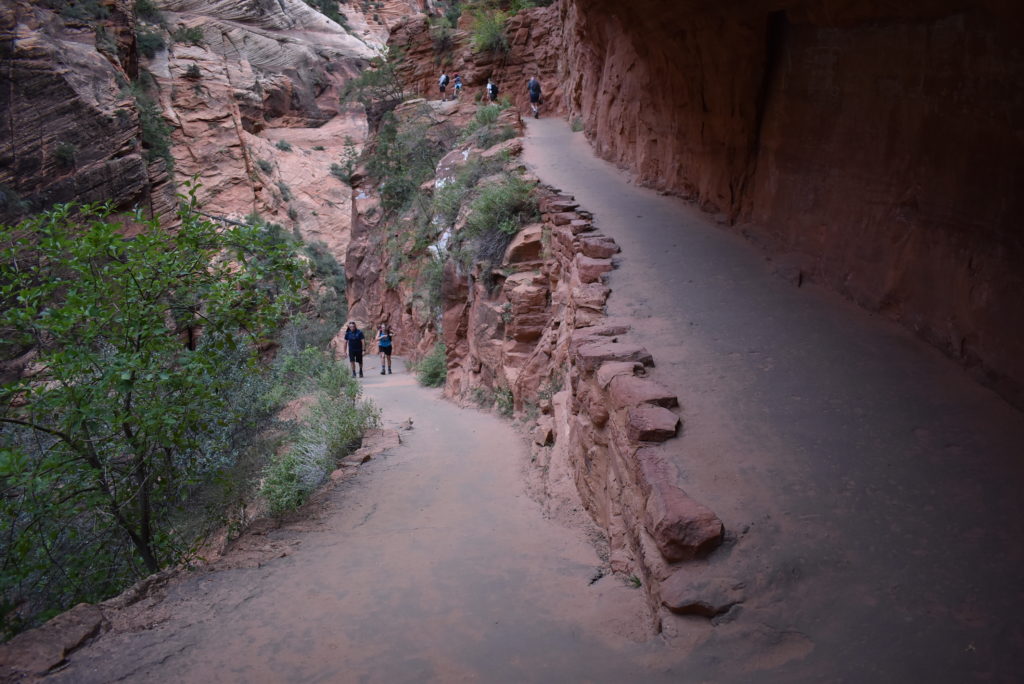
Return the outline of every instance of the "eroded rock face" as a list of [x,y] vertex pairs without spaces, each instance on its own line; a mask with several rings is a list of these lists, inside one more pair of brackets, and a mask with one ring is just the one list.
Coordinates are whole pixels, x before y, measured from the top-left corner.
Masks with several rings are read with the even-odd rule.
[[799,283],[805,276],[823,282],[867,308],[894,318],[972,369],[1014,403],[1024,405],[1024,266],[1024,249],[1017,224],[1024,206],[1024,139],[1020,135],[1024,104],[1015,85],[1024,79],[1024,59],[1017,48],[1024,23],[1024,6],[996,1],[960,2],[847,3],[830,0],[751,1],[727,6],[696,2],[568,0],[561,4],[564,56],[559,65],[568,111],[584,120],[586,133],[599,155],[632,168],[641,182],[679,194],[727,222],[743,223],[745,232],[781,257],[782,270]]
[[[138,141],[140,132],[138,117],[131,98],[122,93],[121,85],[132,76],[133,61],[119,62],[118,39],[124,34],[131,36],[130,2],[115,3],[110,18],[102,25],[107,34],[116,36],[106,55],[97,50],[96,28],[83,23],[66,22],[49,10],[21,0],[0,4],[0,58],[3,64],[0,110],[0,221],[10,222],[58,202],[111,200],[122,207],[147,200],[153,180]],[[130,43],[124,55],[134,55],[134,46]]]

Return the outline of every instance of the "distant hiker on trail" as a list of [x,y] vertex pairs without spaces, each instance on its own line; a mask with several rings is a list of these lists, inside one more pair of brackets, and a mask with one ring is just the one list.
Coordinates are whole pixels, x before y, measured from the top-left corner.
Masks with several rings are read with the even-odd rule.
[[352,372],[352,377],[356,377],[356,365],[358,362],[358,376],[363,378],[363,347],[364,335],[362,331],[358,329],[355,321],[349,321],[344,337],[345,343],[345,352],[348,356]]
[[446,100],[446,88],[449,82],[449,78],[446,73],[442,73],[439,80],[439,88],[441,96],[441,100],[444,101]]
[[380,355],[381,368],[380,369],[381,374],[391,374],[391,361],[393,334],[390,327],[382,323],[379,325],[377,338],[378,348]]
[[463,83],[460,75],[457,72],[454,76],[453,86],[454,88],[454,93],[453,98],[456,99],[461,95],[461,91],[463,86]]
[[539,80],[533,75],[528,82],[528,89],[532,112],[533,112],[534,118],[539,118],[540,105],[542,104],[541,91],[541,86]]
[[499,90],[497,85],[489,78],[488,79],[486,88],[488,97],[490,102],[496,102],[498,95]]

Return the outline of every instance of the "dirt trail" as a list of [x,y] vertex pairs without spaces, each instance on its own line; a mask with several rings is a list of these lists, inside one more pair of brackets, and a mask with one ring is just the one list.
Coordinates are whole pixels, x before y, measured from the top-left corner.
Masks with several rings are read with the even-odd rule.
[[473,410],[463,410],[440,399],[439,391],[423,389],[397,363],[395,376],[366,373],[366,393],[382,406],[386,426],[413,420],[413,430],[400,432],[404,444],[360,467],[359,474],[331,491],[326,514],[312,531],[280,530],[269,535],[272,541],[295,544],[289,554],[258,567],[195,573],[170,587],[167,598],[151,612],[163,618],[149,629],[105,636],[71,657],[71,666],[52,679],[77,682],[143,681],[218,682],[623,681],[646,668],[640,663],[659,648],[657,642],[633,643],[628,635],[644,639],[640,593],[611,576],[590,584],[602,564],[583,532],[548,519],[525,489],[523,473],[529,458],[522,440],[507,421]]
[[582,134],[572,134],[564,121],[553,119],[529,120],[525,161],[544,181],[572,194],[595,215],[595,225],[622,245],[621,268],[611,274],[610,315],[625,317],[656,358],[655,377],[679,393],[684,415],[683,437],[671,443],[685,490],[717,512],[738,539],[694,570],[695,576],[725,576],[745,580],[747,597],[736,620],[713,629],[682,621],[675,627],[677,645],[696,648],[687,661],[688,672],[744,681],[743,670],[760,669],[756,681],[968,681],[987,673],[986,681],[1012,681],[1024,671],[1024,593],[1020,586],[1024,557],[1024,416],[967,378],[950,361],[897,326],[867,314],[834,295],[806,285],[801,289],[772,273],[772,264],[730,229],[717,226],[683,202],[629,184],[624,174],[594,157]]

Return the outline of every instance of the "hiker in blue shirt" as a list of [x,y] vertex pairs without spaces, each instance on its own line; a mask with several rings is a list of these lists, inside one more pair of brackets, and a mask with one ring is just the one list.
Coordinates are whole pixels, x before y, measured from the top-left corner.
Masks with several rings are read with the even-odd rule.
[[362,331],[358,329],[354,321],[350,321],[344,336],[345,344],[345,352],[348,356],[350,362],[352,373],[352,377],[356,377],[356,363],[359,367],[358,372],[358,377],[363,377],[363,347],[364,335]]
[[539,81],[535,75],[528,80],[528,89],[532,112],[533,112],[534,118],[539,118],[540,104],[542,103],[541,90],[541,86]]
[[380,370],[381,374],[391,374],[391,360],[393,335],[390,327],[382,323],[378,327],[377,341],[380,358],[381,366]]

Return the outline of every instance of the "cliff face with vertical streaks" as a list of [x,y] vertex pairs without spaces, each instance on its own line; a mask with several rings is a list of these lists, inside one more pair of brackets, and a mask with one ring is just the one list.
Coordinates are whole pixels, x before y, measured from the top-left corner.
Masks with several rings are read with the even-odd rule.
[[782,273],[801,283],[807,277],[836,290],[866,308],[896,320],[949,354],[1012,402],[1024,405],[1024,245],[1019,224],[1024,203],[1024,96],[1016,85],[1024,78],[1024,62],[1017,46],[1024,18],[1020,5],[995,0],[889,3],[816,1],[715,3],[648,0],[627,5],[603,0],[568,0],[561,4],[564,56],[558,67],[569,112],[581,120],[597,153],[632,170],[639,181],[689,198],[724,223],[735,224],[772,254]]

